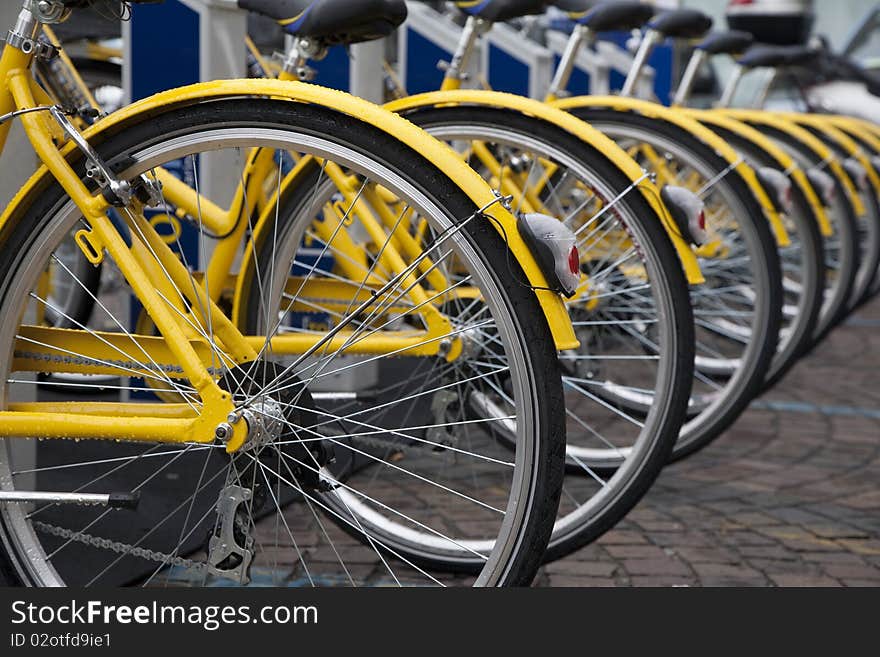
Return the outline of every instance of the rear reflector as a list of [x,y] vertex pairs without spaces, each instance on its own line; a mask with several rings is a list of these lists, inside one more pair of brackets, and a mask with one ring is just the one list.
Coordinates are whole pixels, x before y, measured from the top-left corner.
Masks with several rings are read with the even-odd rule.
[[576,292],[581,280],[580,260],[575,234],[558,219],[538,213],[529,213],[518,216],[518,230],[535,258],[551,289],[568,297],[572,297]]
[[761,167],[756,172],[759,181],[770,197],[776,211],[780,213],[790,213],[792,210],[792,185],[791,181],[787,175],[781,171],[772,167]]
[[709,237],[706,228],[705,204],[694,192],[682,187],[667,185],[661,191],[661,198],[666,206],[679,229],[682,238],[690,244],[699,246],[707,242]]

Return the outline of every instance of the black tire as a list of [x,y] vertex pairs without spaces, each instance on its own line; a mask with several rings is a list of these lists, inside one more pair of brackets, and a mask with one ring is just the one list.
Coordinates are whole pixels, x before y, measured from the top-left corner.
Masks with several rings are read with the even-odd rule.
[[[549,561],[560,558],[596,539],[622,519],[649,489],[668,459],[686,413],[693,368],[693,323],[687,284],[677,255],[659,217],[640,193],[634,192],[621,201],[629,228],[639,236],[639,247],[650,251],[650,256],[663,274],[661,287],[666,297],[663,307],[669,311],[668,321],[675,340],[666,394],[652,411],[657,430],[648,437],[639,457],[619,468],[606,487],[596,508],[579,520],[570,520],[564,529],[555,530],[544,560]],[[595,147],[573,136],[565,130],[546,121],[511,110],[489,107],[445,106],[420,108],[407,111],[405,117],[431,133],[462,126],[482,130],[502,128],[514,141],[524,136],[541,141],[577,160],[608,184],[615,197],[631,185],[630,180]],[[304,200],[291,195],[287,212],[281,210],[280,217],[294,216]],[[582,481],[585,472],[569,460],[568,475]],[[470,565],[446,561],[444,568],[467,572]],[[253,316],[246,326],[249,331],[256,327],[258,319]],[[419,560],[421,555],[408,552],[408,557]],[[251,307],[256,307],[258,299],[251,298]],[[263,252],[260,258],[265,261],[270,255]],[[570,437],[576,424],[567,429]]]
[[[452,217],[467,218],[479,209],[454,182],[421,154],[411,151],[389,134],[356,119],[325,107],[261,98],[221,99],[188,106],[160,109],[141,123],[128,124],[102,134],[100,142],[91,144],[108,163],[130,162],[131,154],[143,147],[204,130],[254,126],[295,130],[340,143],[382,163],[398,172]],[[535,437],[527,495],[520,500],[525,508],[516,529],[517,542],[498,577],[497,585],[528,585],[534,578],[551,533],[562,484],[565,437],[560,376],[552,336],[533,291],[523,286],[524,274],[507,254],[509,250],[490,221],[470,221],[464,230],[468,242],[488,264],[511,261],[511,268],[488,268],[498,288],[504,293],[509,314],[517,319],[516,336],[521,336],[523,357],[527,360],[533,397],[528,403],[535,409]],[[1,229],[0,242],[5,246],[0,255],[0,304],[7,303],[10,287],[29,247],[37,242],[51,216],[70,201],[58,184],[52,182],[32,195]],[[14,577],[14,584],[28,584],[21,569],[15,566],[5,516],[0,516],[0,572]],[[73,153],[72,165],[85,180],[83,161]]]
[[[729,191],[727,198],[736,199],[743,211],[737,215],[744,234],[754,250],[752,265],[754,280],[760,283],[763,294],[761,318],[752,327],[747,361],[740,366],[722,398],[690,420],[684,427],[671,456],[672,462],[681,459],[707,446],[733,424],[748,405],[763,389],[767,373],[772,366],[781,325],[783,297],[780,259],[772,232],[762,209],[745,181],[737,171],[731,171],[717,180],[717,186],[726,186]],[[569,110],[575,115],[616,138],[638,130],[639,134],[654,135],[681,148],[712,171],[720,173],[728,170],[730,164],[692,134],[676,125],[632,112],[578,107]],[[699,309],[699,301],[693,301],[694,311]]]
[[[793,181],[791,186],[793,211],[786,216],[792,226],[789,230],[790,235],[797,245],[801,256],[799,261],[790,265],[798,270],[800,290],[792,310],[794,317],[786,329],[792,333],[784,349],[782,343],[765,381],[765,389],[769,389],[776,385],[813,344],[813,337],[823,304],[825,272],[823,239],[817,219],[801,187]],[[779,168],[779,163],[756,145],[731,132],[712,126],[714,130],[746,156],[754,168],[765,166]],[[783,273],[787,270],[783,260]]]
[[[840,180],[834,177],[838,211],[829,213],[829,217],[834,223],[835,238],[838,242],[840,267],[837,273],[839,293],[823,307],[813,339],[813,347],[819,344],[837,324],[845,318],[848,312],[848,305],[860,266],[860,248],[858,244],[858,222],[855,211],[846,190]],[[764,125],[754,125],[760,130],[781,144],[801,162],[810,162],[815,167],[820,164],[818,156],[808,147],[787,133]]]

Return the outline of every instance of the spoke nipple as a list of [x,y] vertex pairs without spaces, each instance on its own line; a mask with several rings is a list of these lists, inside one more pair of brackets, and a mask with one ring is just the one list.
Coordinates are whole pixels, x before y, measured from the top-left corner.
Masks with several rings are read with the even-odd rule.
[[227,423],[222,423],[217,426],[215,431],[215,435],[218,440],[225,444],[230,441],[234,432],[234,428]]

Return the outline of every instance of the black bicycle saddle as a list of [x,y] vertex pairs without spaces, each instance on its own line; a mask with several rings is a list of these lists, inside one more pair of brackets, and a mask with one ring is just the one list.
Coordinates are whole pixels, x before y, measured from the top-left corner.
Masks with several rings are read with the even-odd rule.
[[619,31],[627,31],[641,28],[655,14],[652,6],[637,1],[605,2],[597,4],[591,0],[556,0],[552,3],[558,8],[569,13],[570,18],[596,32]]
[[454,4],[462,11],[468,14],[485,20],[489,22],[502,22],[530,15],[542,14],[548,5],[548,0],[456,0]]
[[407,16],[405,0],[238,0],[239,7],[276,20],[290,35],[318,40],[328,45],[351,44],[381,38],[389,35],[404,22]]
[[742,57],[737,60],[740,65],[746,68],[768,68],[791,67],[805,65],[815,60],[819,54],[818,50],[804,46],[779,46],[755,45],[747,51]]
[[754,45],[754,38],[751,34],[741,31],[719,31],[711,34],[697,44],[696,48],[712,55],[726,54],[731,55],[741,55]]
[[702,37],[711,29],[713,22],[711,18],[702,12],[692,9],[681,9],[662,12],[649,21],[647,27],[669,38],[690,39]]

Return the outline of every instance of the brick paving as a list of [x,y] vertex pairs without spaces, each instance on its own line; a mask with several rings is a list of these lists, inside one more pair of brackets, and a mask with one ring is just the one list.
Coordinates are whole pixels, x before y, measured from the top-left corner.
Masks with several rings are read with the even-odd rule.
[[781,384],[756,401],[736,425],[710,447],[680,463],[667,467],[650,493],[623,522],[591,546],[543,568],[535,585],[556,586],[880,586],[880,300],[875,300],[855,313],[809,356],[796,366]]

